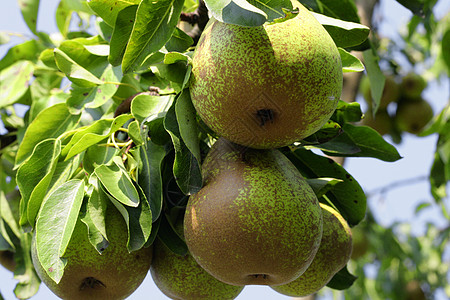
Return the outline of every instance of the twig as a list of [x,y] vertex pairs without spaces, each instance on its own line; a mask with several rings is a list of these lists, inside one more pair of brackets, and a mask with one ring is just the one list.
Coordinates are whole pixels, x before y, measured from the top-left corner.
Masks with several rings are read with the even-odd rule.
[[368,197],[376,194],[383,194],[390,190],[401,187],[413,184],[419,182],[424,181],[428,179],[428,175],[423,175],[413,178],[405,179],[393,182],[393,183],[377,188],[367,193]]

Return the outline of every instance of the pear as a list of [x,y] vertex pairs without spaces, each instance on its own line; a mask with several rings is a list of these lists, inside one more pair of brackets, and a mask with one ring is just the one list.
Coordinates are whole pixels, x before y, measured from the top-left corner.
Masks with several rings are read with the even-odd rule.
[[397,126],[401,131],[405,131],[413,134],[417,134],[421,132],[424,128],[431,120],[433,117],[433,110],[431,106],[427,101],[422,98],[418,100],[414,101],[409,101],[407,100],[399,102],[396,111],[395,122]]
[[124,299],[133,293],[143,281],[150,267],[152,256],[152,247],[145,248],[129,253],[126,245],[128,232],[126,224],[122,216],[116,208],[112,206],[107,208],[106,219],[106,233],[110,243],[101,256],[89,242],[87,226],[78,219],[65,254],[67,262],[61,281],[57,284],[49,277],[37,258],[35,239],[33,237],[32,252],[32,260],[38,275],[51,291],[61,298],[67,300],[102,300],[106,299],[111,300]]
[[368,112],[364,114],[364,119],[362,120],[362,124],[370,127],[377,131],[380,135],[384,135],[390,133],[393,127],[393,121],[387,110],[381,109],[376,112],[375,116],[374,117],[372,111],[369,110]]
[[341,60],[338,50],[333,40],[324,28],[307,9],[296,1],[292,1],[294,7],[300,10],[296,17],[280,23],[269,23],[256,27],[244,27],[212,20],[203,31],[193,56],[190,89],[193,104],[203,121],[216,133],[235,143],[254,148],[276,148],[288,145],[312,134],[323,126],[336,109],[341,93],[343,80]]
[[254,284],[263,285],[282,284],[293,280],[302,274],[310,264],[318,249],[322,233],[322,213],[314,192],[293,164],[279,150],[261,150],[242,147],[221,138],[213,145],[202,166],[204,185],[200,191],[189,198],[184,219],[184,232],[187,246],[195,260],[208,272],[219,280],[232,285],[245,285]]
[[420,98],[421,94],[426,87],[427,87],[427,83],[424,78],[420,75],[412,72],[410,72],[403,77],[400,85],[402,97],[411,100],[420,100]]
[[365,255],[369,249],[370,246],[370,242],[367,236],[365,231],[362,228],[358,227],[354,227],[350,230],[352,230],[353,248],[351,258],[353,260],[357,260]]
[[316,292],[322,288],[331,280],[334,275],[346,265],[350,258],[352,250],[352,237],[350,228],[344,218],[336,211],[332,208],[326,205],[321,203],[323,218],[323,233],[321,243],[318,251],[312,263],[306,271],[297,279],[285,285],[271,286],[271,288],[280,293],[285,295],[299,297],[307,296]]
[[[158,288],[167,296],[173,299],[185,300],[216,299],[220,300],[235,299],[244,288],[240,286],[229,285],[218,280],[201,268],[189,253],[184,256],[177,255],[170,250],[167,246],[157,239],[154,244],[154,248],[153,259],[150,271],[153,279]],[[177,227],[177,232],[183,233],[183,223],[181,222]]]
[[[390,103],[398,101],[400,96],[400,89],[399,85],[395,80],[395,78],[391,75],[385,75],[385,82],[381,98],[380,100],[379,109],[385,110]],[[361,81],[360,89],[365,100],[368,105],[369,109],[373,109],[373,101],[371,93],[370,81],[368,76],[364,76]]]

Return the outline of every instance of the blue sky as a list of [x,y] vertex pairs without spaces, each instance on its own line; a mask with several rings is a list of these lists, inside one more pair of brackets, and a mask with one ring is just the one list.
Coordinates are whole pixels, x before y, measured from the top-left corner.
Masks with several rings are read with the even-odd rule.
[[[406,135],[402,144],[397,147],[403,159],[394,163],[388,163],[373,159],[360,158],[356,159],[349,159],[346,163],[346,168],[360,183],[367,193],[377,188],[388,185],[399,180],[428,175],[432,161],[436,140],[436,136],[420,138],[410,135]],[[444,225],[444,220],[440,218],[439,209],[432,207],[425,210],[418,215],[413,214],[418,204],[424,202],[432,202],[428,181],[421,181],[415,184],[395,189],[383,195],[378,195],[370,199],[369,203],[378,221],[384,225],[390,225],[393,221],[410,222],[416,235],[423,233],[425,222],[433,222],[439,225]],[[401,27],[406,23],[410,16],[410,12],[393,0],[382,0],[380,16],[383,16],[383,24],[380,29],[382,34],[391,37],[396,37]],[[22,19],[16,0],[3,0],[0,11],[0,31],[4,31],[24,34],[25,38],[32,36]],[[449,99],[449,82],[445,81],[440,85],[433,83],[424,91],[424,98],[430,100],[435,112],[439,112]],[[59,0],[41,0],[41,9],[38,19],[38,31],[57,32],[54,16],[54,12]],[[245,288],[243,292],[238,296],[237,300],[262,299],[288,299],[288,297],[282,296],[267,287],[250,286]],[[155,287],[149,274],[143,284],[129,299],[133,300],[148,299],[168,299]],[[6,300],[15,299],[12,292],[16,283],[12,278],[12,274],[0,267],[0,290]],[[58,299],[42,284],[40,290],[33,299],[40,300]],[[19,43],[24,40],[20,37],[13,37],[10,44],[0,46],[0,57],[2,57],[13,43]],[[439,9],[437,11],[441,16],[450,11],[450,1],[441,0]]]

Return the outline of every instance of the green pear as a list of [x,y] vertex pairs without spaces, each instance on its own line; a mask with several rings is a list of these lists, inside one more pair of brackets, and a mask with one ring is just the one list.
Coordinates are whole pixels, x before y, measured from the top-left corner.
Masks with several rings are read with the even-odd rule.
[[204,185],[200,191],[189,198],[184,219],[184,232],[187,246],[195,260],[208,272],[219,280],[232,285],[245,285],[254,284],[263,285],[282,284],[293,280],[302,274],[310,264],[318,249],[322,233],[322,213],[314,192],[293,164],[279,150],[261,150],[242,147],[221,138],[213,145],[202,166]]
[[361,228],[357,226],[352,228],[352,232],[353,248],[351,258],[353,260],[357,260],[365,255],[369,249],[370,243],[370,242],[364,230]]
[[340,55],[334,42],[328,33],[309,11],[296,1],[291,2],[300,10],[296,17],[280,23],[267,23],[258,27],[247,27],[228,24],[212,20],[203,32],[193,56],[190,89],[193,104],[203,121],[216,133],[235,143],[254,148],[276,148],[288,145],[312,134],[323,126],[335,110],[342,91],[343,77]]
[[[398,101],[400,96],[400,88],[398,83],[396,82],[394,77],[388,74],[385,78],[385,82],[381,98],[380,100],[379,109],[385,110],[390,103]],[[369,109],[373,109],[373,99],[371,93],[370,81],[368,76],[364,76],[361,81],[360,89],[365,100],[368,105]]]
[[413,101],[416,100],[420,100],[420,98],[421,94],[426,87],[427,87],[427,83],[424,78],[420,75],[412,72],[410,72],[403,77],[400,85],[402,97]]
[[[154,248],[153,259],[150,271],[153,279],[158,288],[167,296],[173,299],[186,300],[215,299],[220,300],[235,299],[245,287],[229,285],[218,280],[201,268],[195,260],[189,253],[184,256],[177,255],[170,250],[167,246],[157,239],[154,244]],[[177,229],[180,228],[179,232],[183,233],[183,223],[181,222]]]
[[383,110],[378,110],[374,117],[372,111],[369,110],[368,112],[364,114],[364,119],[362,120],[362,124],[370,127],[377,131],[380,135],[384,135],[390,133],[393,127],[393,121],[387,110],[381,109]]
[[321,203],[323,218],[323,233],[321,243],[318,251],[312,263],[306,271],[297,279],[287,284],[276,286],[271,286],[271,288],[280,293],[288,296],[303,297],[314,293],[318,291],[322,288],[332,279],[334,275],[346,265],[350,258],[352,250],[352,237],[350,228],[344,218],[336,211],[332,208]]
[[116,208],[112,206],[107,208],[106,219],[106,233],[110,243],[101,256],[89,242],[87,226],[78,219],[64,257],[68,260],[60,283],[56,283],[49,277],[37,258],[35,239],[33,237],[32,252],[32,258],[34,266],[38,275],[51,291],[61,298],[67,300],[102,300],[106,299],[111,300],[124,299],[133,293],[143,281],[150,267],[152,256],[152,247],[145,248],[129,253],[126,245],[128,232],[126,224],[122,216]]
[[417,134],[421,132],[424,128],[431,120],[433,117],[433,110],[431,106],[427,101],[422,98],[418,100],[414,101],[407,101],[407,100],[399,102],[396,111],[395,122],[397,126],[401,131],[405,131],[413,134]]

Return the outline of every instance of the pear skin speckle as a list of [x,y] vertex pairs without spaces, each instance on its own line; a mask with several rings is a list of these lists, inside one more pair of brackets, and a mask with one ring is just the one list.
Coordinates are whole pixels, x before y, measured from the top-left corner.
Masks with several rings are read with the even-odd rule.
[[344,218],[336,211],[332,208],[326,205],[321,203],[323,219],[323,233],[321,243],[318,251],[312,263],[306,271],[297,279],[285,285],[271,286],[275,291],[288,296],[303,297],[315,293],[325,286],[332,278],[335,274],[345,266],[351,257],[352,247],[352,236],[350,228]]

